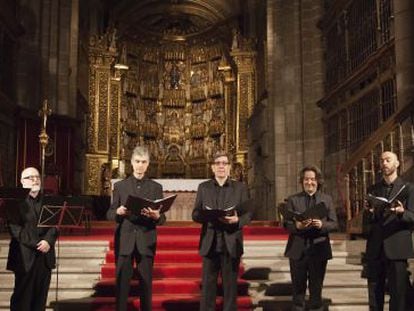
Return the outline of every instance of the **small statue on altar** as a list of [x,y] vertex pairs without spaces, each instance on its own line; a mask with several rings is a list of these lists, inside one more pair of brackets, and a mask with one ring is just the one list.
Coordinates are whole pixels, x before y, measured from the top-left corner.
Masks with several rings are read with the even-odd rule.
[[240,48],[240,31],[235,28],[232,30],[233,34],[232,45],[232,50],[235,50]]
[[243,182],[244,180],[244,175],[243,171],[244,171],[242,164],[239,162],[235,162],[233,166],[233,179],[239,181]]
[[175,64],[173,64],[171,69],[170,72],[170,85],[171,89],[178,89],[180,84],[181,76],[178,66]]
[[102,187],[102,195],[109,196],[111,195],[111,180],[112,176],[111,167],[110,163],[104,163],[101,167],[101,172],[102,179],[101,177]]
[[106,36],[107,36],[108,49],[111,51],[115,51],[116,50],[117,32],[117,28],[112,25],[108,27],[108,28]]

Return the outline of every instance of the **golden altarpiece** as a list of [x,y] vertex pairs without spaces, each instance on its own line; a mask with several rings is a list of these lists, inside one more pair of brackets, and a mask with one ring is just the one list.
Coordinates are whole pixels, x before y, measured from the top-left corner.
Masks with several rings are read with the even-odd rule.
[[242,171],[247,169],[247,125],[255,100],[255,55],[251,43],[235,35],[230,47],[222,42],[205,41],[194,44],[167,41],[152,45],[125,41],[117,43],[114,32],[108,31],[106,35],[101,37],[91,37],[89,44],[89,109],[87,129],[87,148],[84,193],[97,195],[108,193],[111,178],[123,178],[130,170],[130,158],[133,148],[139,144],[148,146],[151,156],[149,175],[154,178],[208,178],[210,174],[210,162],[212,154],[218,150],[226,150],[234,154],[234,160]]

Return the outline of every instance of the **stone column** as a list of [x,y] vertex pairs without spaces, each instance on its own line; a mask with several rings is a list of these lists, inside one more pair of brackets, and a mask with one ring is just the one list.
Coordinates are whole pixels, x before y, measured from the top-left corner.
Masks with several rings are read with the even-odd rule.
[[398,106],[402,107],[414,100],[414,30],[414,1],[410,0],[394,0],[394,26],[396,65],[396,74],[397,94]]

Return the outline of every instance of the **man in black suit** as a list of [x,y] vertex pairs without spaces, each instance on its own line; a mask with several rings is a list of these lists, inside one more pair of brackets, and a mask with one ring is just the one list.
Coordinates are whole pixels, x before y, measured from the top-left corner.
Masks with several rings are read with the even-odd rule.
[[136,147],[133,151],[131,159],[131,163],[133,170],[133,174],[129,177],[114,184],[113,201],[107,213],[108,220],[115,220],[117,224],[115,239],[117,291],[116,296],[116,307],[118,311],[127,310],[127,301],[130,287],[130,283],[133,273],[133,262],[134,258],[138,267],[140,290],[140,300],[141,310],[148,311],[152,311],[152,279],[153,263],[156,250],[156,242],[157,238],[156,225],[163,224],[166,220],[165,215],[156,210],[149,208],[144,208],[139,216],[131,214],[125,206],[129,195],[138,196],[152,200],[161,199],[163,195],[162,185],[144,176],[149,166],[149,153],[147,147]]
[[[237,181],[231,180],[229,176],[231,164],[229,157],[225,152],[218,152],[214,155],[213,162],[211,167],[214,174],[214,178],[200,184],[198,188],[194,209],[192,213],[193,220],[202,224],[199,248],[199,253],[203,258],[202,283],[202,295],[200,305],[200,311],[211,311],[216,309],[216,302],[217,280],[219,272],[221,271],[223,285],[224,299],[224,311],[237,311],[237,281],[239,269],[240,258],[243,253],[243,242],[242,227],[251,221],[251,212],[247,210],[237,210],[237,207],[248,199],[247,187],[242,183]],[[218,218],[212,218],[207,215],[205,209],[207,208],[223,210],[232,207],[236,207],[236,211],[230,215]]]
[[42,197],[40,193],[41,180],[38,170],[32,167],[24,169],[21,175],[21,182],[24,188],[30,189],[26,200],[19,205],[18,210],[13,210],[7,211],[8,215],[8,221],[11,237],[7,265],[7,269],[13,271],[15,276],[15,284],[13,293],[10,302],[11,311],[44,311],[46,306],[48,293],[51,279],[51,269],[55,268],[55,252],[54,247],[57,236],[57,230],[54,228],[41,228],[37,227],[40,212],[42,205]]
[[385,280],[388,279],[388,286],[390,294],[390,311],[405,311],[407,287],[409,280],[407,269],[407,259],[414,256],[411,232],[414,225],[414,191],[412,185],[403,181],[398,175],[399,162],[396,153],[386,151],[381,154],[380,165],[383,179],[369,188],[366,192],[376,197],[393,198],[405,184],[405,188],[395,202],[389,206],[379,205],[372,201],[368,203],[363,215],[364,231],[367,237],[365,258],[367,266],[367,275],[369,291],[369,300],[370,310],[383,310],[384,304]]
[[322,297],[322,292],[323,282],[326,270],[327,260],[332,258],[332,252],[329,237],[329,232],[337,229],[337,217],[331,196],[323,193],[320,190],[323,184],[323,180],[320,170],[315,166],[307,166],[302,169],[300,173],[300,181],[303,191],[289,197],[287,203],[286,209],[293,214],[295,213],[300,214],[322,203],[327,210],[327,216],[319,218],[307,219],[299,221],[293,217],[284,219],[284,224],[290,234],[284,255],[289,258],[291,276],[293,288],[293,311],[305,310],[305,296],[308,280],[309,282],[309,310],[323,310]]

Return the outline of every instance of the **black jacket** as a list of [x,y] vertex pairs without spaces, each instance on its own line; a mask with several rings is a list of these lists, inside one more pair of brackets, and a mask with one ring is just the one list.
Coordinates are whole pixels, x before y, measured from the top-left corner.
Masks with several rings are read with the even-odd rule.
[[156,225],[162,224],[167,220],[163,213],[157,222],[147,217],[131,215],[126,217],[117,215],[116,210],[121,204],[125,206],[129,195],[138,196],[152,200],[163,198],[163,193],[162,186],[158,183],[145,177],[143,178],[139,189],[138,189],[135,177],[131,176],[121,181],[115,183],[114,187],[112,204],[107,213],[108,220],[115,220],[117,224],[115,236],[115,248],[116,256],[121,255],[129,255],[133,252],[135,244],[141,255],[151,256],[155,256],[157,238]]
[[[382,214],[372,213],[368,211],[364,211],[363,218],[363,222],[364,232],[367,238],[366,249],[366,259],[376,259],[380,257],[382,249],[383,248],[386,258],[393,260],[402,260],[414,257],[412,236],[411,234],[414,223],[414,190],[413,185],[407,183],[408,189],[408,196],[402,201],[405,211],[401,216],[394,213],[388,213]],[[382,181],[370,187],[366,192],[377,196],[382,196],[383,183]],[[399,177],[395,181],[390,196],[391,197],[406,183]]]
[[192,218],[194,221],[202,224],[202,229],[200,237],[199,250],[199,254],[202,256],[207,256],[213,244],[217,229],[223,230],[224,234],[224,239],[226,247],[230,255],[234,258],[240,257],[243,253],[243,238],[242,227],[250,222],[252,214],[251,211],[244,210],[238,214],[239,222],[235,224],[224,224],[218,221],[213,221],[205,218],[203,211],[206,205],[213,209],[221,209],[233,206],[236,206],[248,200],[248,194],[246,186],[242,183],[237,181],[228,180],[228,187],[230,187],[226,193],[223,206],[217,206],[216,197],[216,184],[215,180],[209,180],[200,184],[198,188],[195,204],[192,214]]
[[[323,202],[328,210],[328,216],[322,220],[322,229],[311,228],[302,230],[297,229],[293,220],[286,219],[284,222],[284,226],[290,233],[287,245],[285,251],[285,256],[295,260],[299,259],[304,255],[306,250],[308,255],[315,256],[322,260],[332,259],[332,253],[329,236],[329,232],[333,231],[337,229],[337,218],[335,208],[334,208],[331,196],[318,191],[314,194],[315,198],[315,204]],[[304,191],[288,197],[287,208],[288,211],[303,213],[306,209],[306,199],[307,195]]]
[[[57,230],[54,228],[37,228],[38,218],[35,212],[28,203],[29,198],[20,203],[17,211],[7,211],[7,217],[11,239],[9,249],[7,265],[7,269],[16,272],[28,272],[32,266],[36,256],[45,256],[47,266],[51,269],[55,268],[56,261],[55,250],[54,246],[57,238]],[[49,243],[50,249],[48,253],[44,254],[36,250],[37,243],[44,239]]]

